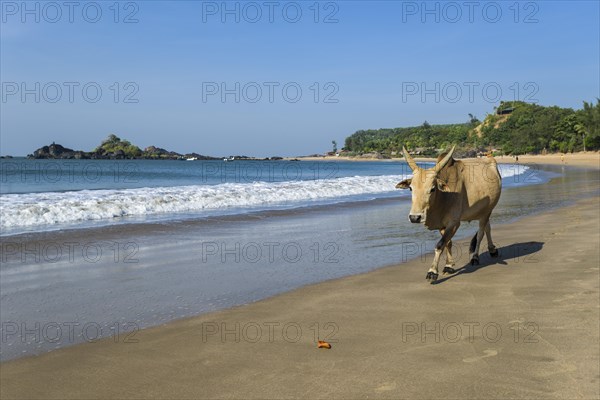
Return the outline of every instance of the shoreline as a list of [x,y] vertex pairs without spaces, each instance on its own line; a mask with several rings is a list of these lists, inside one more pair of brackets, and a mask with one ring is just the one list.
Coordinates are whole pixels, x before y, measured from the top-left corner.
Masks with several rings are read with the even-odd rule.
[[[114,320],[129,321],[142,329],[254,302],[311,284],[363,273],[385,267],[414,256],[414,248],[405,248],[406,241],[419,240],[421,248],[433,249],[438,233],[388,220],[391,214],[403,222],[410,206],[410,199],[394,197],[375,200],[254,214],[168,223],[144,223],[33,233],[5,237],[0,255],[3,259],[3,322],[31,325],[56,321],[76,321],[80,324],[100,323],[104,338]],[[559,208],[599,192],[593,170],[564,169],[548,166],[544,171],[562,174],[541,185],[535,183],[508,187],[495,211],[494,225],[511,223],[524,217]],[[304,256],[299,263],[290,263],[280,256],[273,262],[259,257],[258,263],[223,255],[205,258],[203,246],[207,243],[232,248],[273,243],[299,248]],[[77,340],[29,344],[9,343],[0,354],[1,362],[44,353],[83,342],[80,334]],[[464,223],[454,239],[459,240],[472,236],[475,225]],[[234,290],[229,282],[238,282],[236,275],[246,276],[245,283]],[[231,240],[222,235],[231,228],[237,232]],[[315,245],[321,253],[318,261],[306,260],[314,256]],[[127,279],[121,283],[105,284],[118,277],[115,273]],[[101,311],[104,303],[113,303],[112,312]],[[534,170],[523,182],[535,179],[538,173]],[[334,254],[334,264],[327,264],[326,255]],[[177,291],[177,301],[163,297]],[[366,217],[373,229],[360,226]],[[330,244],[336,245],[333,253],[324,250]],[[98,259],[89,256],[87,251],[98,252]],[[144,285],[129,285],[141,278]],[[247,243],[247,234],[257,238]],[[166,273],[173,276],[166,280],[161,276]],[[149,299],[144,292],[153,293]],[[527,205],[537,201],[536,207]],[[206,279],[213,283],[206,287]],[[307,227],[299,231],[295,227]]]
[[[571,165],[593,167],[600,168],[600,151],[586,151],[588,152],[564,153],[550,153],[543,155],[539,154],[535,155],[524,154],[519,156],[519,163],[528,163],[552,165]],[[403,161],[404,157],[384,158],[353,156],[288,156],[286,157],[248,157],[236,159],[240,161],[327,161],[372,162],[374,161],[387,162],[396,162]],[[81,160],[112,161],[182,161],[173,159],[135,158],[131,159],[127,158],[87,159],[71,159],[51,158],[41,159],[29,158],[26,156],[2,156],[0,159],[19,161],[28,160],[44,160],[48,161]],[[515,156],[495,156],[498,163],[515,163]],[[436,162],[436,157],[417,157],[414,160],[424,162]],[[196,161],[222,161],[223,157],[210,157],[206,159],[199,159]],[[560,158],[564,154],[564,161]]]
[[[589,152],[567,153],[564,156],[564,163],[562,162],[560,153],[556,153],[544,155],[519,155],[519,163],[526,164],[580,166],[600,169],[600,152],[587,151]],[[363,162],[367,161],[371,162],[375,161],[388,162],[399,162],[405,159],[401,157],[389,159],[368,158],[339,156],[325,156],[321,157],[287,157],[283,159],[289,161],[295,158],[301,161],[340,161]],[[515,158],[511,156],[495,157],[497,163],[515,163]],[[414,159],[418,162],[435,162],[437,158],[418,157]]]
[[[181,224],[201,224],[218,220],[240,219],[241,220],[259,218],[263,215],[274,214],[292,214],[307,208],[324,208],[342,206],[348,204],[368,202],[373,200],[344,200],[338,203],[334,202],[315,205],[302,205],[288,208],[259,210],[245,212],[240,214],[218,213],[201,217],[188,216],[185,212],[183,217],[172,217],[163,218],[159,215],[148,220],[139,220],[140,217],[136,215],[125,217],[125,220],[114,223],[110,220],[91,220],[78,223],[67,223],[62,227],[38,228],[34,226],[15,232],[0,235],[0,238],[23,238],[40,236],[66,232],[73,232],[90,230],[107,231],[122,229],[127,231],[134,230],[138,227],[160,227],[166,223]],[[535,168],[553,167],[557,166],[582,168],[600,171],[600,153],[590,152],[584,154],[578,152],[574,158],[566,158],[564,163],[560,160],[560,155],[536,156],[521,156],[518,165],[523,165]],[[362,159],[334,157],[326,158],[304,158],[303,161],[316,161],[328,162],[343,161],[396,162],[404,165],[404,159],[389,159],[385,160],[371,159]],[[495,159],[500,164],[515,164],[515,160],[509,157]],[[416,162],[434,162],[437,160],[430,158],[418,158]],[[374,201],[387,201],[397,196],[385,196]],[[401,175],[401,170],[397,173]]]
[[[189,317],[190,316],[176,319],[150,327],[141,327],[144,328],[140,331],[135,333],[134,337],[130,337],[122,331],[123,333],[117,341],[116,345],[121,345],[117,347],[120,349],[117,353],[124,351],[135,350],[136,343],[130,343],[124,341],[133,338],[136,340],[145,336],[147,331],[151,331],[155,329],[162,329],[172,332],[182,326],[181,324],[185,324],[190,323],[194,321],[204,321],[200,323],[200,330],[195,332],[196,337],[188,331],[187,336],[187,340],[192,340],[190,341],[198,340],[198,335],[200,335],[200,343],[196,343],[201,347],[205,345],[210,342],[203,341],[203,334],[213,340],[216,334],[217,338],[218,338],[217,343],[212,343],[215,345],[224,346],[231,345],[238,346],[240,345],[239,341],[235,341],[235,337],[236,333],[230,334],[228,337],[227,334],[223,343],[220,339],[221,324],[222,320],[214,320],[215,316],[222,315],[223,312],[225,316],[229,312],[234,313],[238,316],[236,320],[231,320],[225,319],[222,321],[229,321],[230,325],[225,325],[225,331],[230,328],[235,327],[237,323],[239,323],[239,327],[237,335],[243,338],[245,334],[250,334],[250,329],[256,329],[256,325],[257,323],[262,330],[261,332],[264,337],[268,337],[270,335],[270,331],[267,330],[271,328],[270,322],[275,322],[279,323],[278,327],[282,329],[285,325],[285,328],[290,330],[290,336],[297,325],[302,329],[303,333],[298,341],[287,340],[289,339],[293,339],[293,337],[286,337],[282,339],[282,331],[277,332],[280,336],[280,341],[283,341],[282,345],[295,345],[300,342],[306,343],[306,338],[303,336],[311,336],[314,340],[313,334],[317,331],[324,333],[325,335],[329,335],[335,331],[338,332],[342,332],[342,326],[337,323],[333,318],[319,319],[313,321],[309,320],[303,320],[298,322],[294,319],[290,320],[286,320],[283,316],[287,315],[283,309],[279,309],[279,319],[272,319],[265,317],[263,319],[263,315],[269,314],[270,310],[268,308],[263,310],[258,314],[252,314],[248,316],[242,311],[247,309],[245,308],[257,304],[261,304],[264,302],[274,301],[277,302],[276,298],[277,299],[284,299],[288,296],[295,296],[294,299],[300,298],[297,301],[304,302],[309,300],[305,299],[306,295],[301,293],[312,293],[313,289],[313,286],[317,286],[324,285],[340,281],[339,285],[342,285],[342,281],[349,279],[353,279],[354,277],[367,276],[371,274],[376,274],[380,272],[378,271],[397,268],[401,268],[419,265],[424,279],[424,274],[427,268],[426,264],[432,259],[426,254],[421,254],[417,258],[405,263],[389,266],[381,266],[377,267],[370,271],[364,272],[360,272],[352,274],[348,276],[342,277],[332,277],[327,280],[315,283],[310,283],[306,285],[302,286],[298,288],[287,289],[282,292],[272,294],[272,295],[257,301],[251,301],[248,303],[241,305],[235,305],[224,308],[217,311],[205,311],[199,314]],[[552,211],[536,211],[532,214],[524,217],[516,217],[519,218],[515,221],[502,224],[496,223],[493,228],[494,232],[494,237],[498,244],[502,247],[506,248],[506,252],[508,252],[511,259],[518,265],[520,261],[522,264],[524,259],[529,259],[533,253],[530,253],[527,246],[523,247],[519,244],[514,246],[511,244],[505,245],[512,239],[512,235],[500,236],[495,232],[498,230],[506,230],[510,231],[510,227],[514,227],[516,223],[517,224],[523,224],[522,220],[526,219],[528,220],[539,216],[540,218],[544,215],[553,213],[556,214],[567,208],[569,209],[574,208],[576,209],[578,207],[570,205],[566,207],[559,205],[555,207],[549,209]],[[78,363],[82,357],[86,361],[90,355],[89,351],[91,350],[93,354],[97,354],[93,349],[97,346],[111,346],[114,342],[114,338],[107,338],[95,343],[91,343],[77,344],[73,346],[69,346],[61,349],[55,350],[49,353],[45,353],[38,356],[28,357],[15,359],[1,363],[2,377],[3,382],[0,386],[4,385],[4,371],[6,371],[5,366],[9,365],[13,365],[13,363],[21,363],[19,362],[28,363],[32,363],[33,367],[24,367],[27,368],[20,373],[27,373],[27,369],[29,368],[33,371],[38,368],[36,363],[41,361],[34,361],[36,360],[40,360],[47,356],[50,359],[55,359],[56,356],[60,360],[64,360],[63,352],[67,352],[74,348],[81,348],[79,357],[78,355],[76,359],[71,359],[73,363]],[[162,346],[157,347],[159,348],[146,347],[141,353],[134,351],[130,357],[144,359],[148,359],[144,357],[150,357],[152,363],[156,362],[160,362],[164,365],[171,365],[174,361],[177,365],[179,363],[178,358],[173,358],[172,360],[166,356],[159,361],[152,358],[152,356],[148,356],[149,353],[158,350],[160,354],[165,354],[169,351],[164,350]],[[574,174],[573,173],[565,175],[562,180],[568,177],[568,181],[573,181],[571,189],[583,188],[585,186],[581,186],[580,187],[581,183],[590,182],[590,178],[594,180],[594,173],[588,172],[585,177],[584,177],[578,173]],[[338,300],[335,306],[337,310],[344,310],[343,314],[346,315],[347,311],[346,307],[346,303],[351,304],[355,307],[361,308],[361,304],[353,300],[352,293],[358,293],[362,290],[362,286],[358,286],[350,293],[346,294],[351,297],[346,297],[344,301]],[[211,395],[205,395],[198,391],[194,393],[193,397],[203,396],[208,398],[221,397],[226,397],[230,395],[223,395],[215,385],[214,381],[211,385],[213,385],[211,390],[214,390]],[[525,193],[529,193],[536,190],[531,190],[531,186],[526,186],[522,187],[515,187],[516,192],[507,197],[509,198],[507,199],[520,197]],[[60,389],[57,388],[53,389],[58,391],[54,392],[58,394],[54,397],[59,398],[69,397],[73,393],[84,393],[76,391],[82,390],[75,385],[70,387],[74,391],[64,392],[60,392]],[[556,181],[554,184],[550,183],[551,182],[547,183],[548,189],[543,192],[553,193],[557,188],[561,192],[567,187],[562,188],[560,181]],[[466,238],[462,240],[458,239],[456,241],[456,248],[463,249],[459,251],[465,252],[468,247],[468,242]],[[162,395],[160,394],[162,389],[155,388],[156,392],[150,393],[146,393],[143,395],[139,395],[139,397],[155,397],[155,396],[168,398],[169,396],[165,394]],[[503,320],[501,323],[502,328],[506,331],[510,331],[512,334],[512,325],[509,324],[513,323],[514,325],[514,321],[520,321],[520,319],[515,319],[507,322]],[[598,204],[599,199],[597,195],[593,197],[578,203],[579,204],[587,204],[586,201],[592,204]],[[462,278],[469,278],[475,276],[470,273],[475,271],[468,268],[463,273],[458,274]],[[303,395],[298,392],[294,392],[296,393],[290,397],[319,397],[321,394],[314,394],[314,393]],[[412,280],[408,283],[418,286],[422,284],[427,286],[428,285],[425,280],[421,281],[419,277],[415,277],[414,283]],[[272,396],[267,394],[271,392],[252,392],[256,394],[253,397],[261,398],[268,397],[279,397],[277,396]],[[99,365],[104,363],[104,358],[98,360],[96,355],[94,355],[90,358],[94,359],[93,364],[95,365],[94,368]],[[353,395],[356,396],[360,396],[364,397],[370,394],[366,392],[352,392],[351,394],[345,393],[343,395],[349,396]],[[532,246],[536,254],[543,248],[543,245],[540,249],[540,242],[534,241]],[[373,392],[375,397],[383,397],[388,393],[382,389]],[[30,398],[38,396],[41,398],[46,396],[39,394],[37,395],[32,392],[27,392],[26,395],[21,396],[24,398]],[[125,396],[121,393],[114,392],[113,394],[109,394],[105,392],[107,394],[100,397],[123,397]],[[582,194],[586,197],[589,197],[589,194],[586,195],[585,193],[593,193],[595,192],[589,192],[589,188],[585,190],[575,190],[574,193],[578,193]],[[213,353],[216,358],[219,358],[221,350],[212,347],[211,346],[212,350],[208,349]],[[571,194],[567,200],[567,204],[571,204],[579,196]],[[389,395],[396,398],[401,396],[402,398],[403,394],[395,390],[391,390],[392,394]],[[371,290],[369,295],[369,299],[379,296],[379,292]],[[173,350],[178,354],[182,355],[185,352],[183,347],[179,347]],[[482,326],[489,323],[498,323],[494,320],[489,321],[481,319],[480,321]],[[73,397],[85,397],[94,398],[91,392],[86,394],[85,393],[80,396],[73,395]],[[225,371],[217,372],[222,374],[221,377],[223,379],[229,379],[233,378],[227,375]],[[113,376],[103,368],[100,369],[104,371],[102,375],[104,380],[108,376]],[[351,325],[355,322],[350,316],[348,316],[349,318],[346,322],[346,326]],[[238,393],[230,396],[231,397],[247,397],[241,392],[236,392]],[[467,224],[458,232],[458,236],[464,235]],[[130,236],[125,232],[120,232],[120,236],[124,239],[128,238]],[[157,261],[160,263],[164,263],[167,259],[168,260],[168,256],[164,256],[167,258],[161,258]],[[158,370],[154,369],[153,370],[152,374],[156,374],[163,373],[159,368]],[[142,377],[136,375],[136,381],[139,386]],[[180,238],[186,236],[186,232],[179,232],[178,235]],[[426,312],[437,312],[435,308],[428,308]],[[278,373],[275,371],[268,370],[268,373],[274,376]],[[383,295],[383,299],[386,301],[390,300],[390,296],[386,295]],[[65,378],[60,378],[60,374],[58,375],[53,375],[53,379],[63,379]],[[408,323],[411,324],[410,329],[414,328],[413,321],[409,319]],[[119,233],[119,228],[115,226],[115,229],[111,232],[115,233]],[[540,235],[542,236],[546,236],[546,232],[542,228]],[[332,342],[335,350],[340,342]],[[230,364],[227,368],[235,370],[235,365]],[[569,168],[565,171],[574,171],[579,169],[577,168]],[[422,229],[419,229],[422,227],[416,227],[415,233],[419,233]],[[389,327],[384,325],[379,327],[378,329],[388,329]],[[249,343],[255,345],[257,344],[260,345],[262,343],[259,339],[257,343],[253,342]],[[288,354],[286,350],[281,350],[285,353],[278,353],[281,358],[283,354]],[[130,368],[134,367],[140,364],[127,364]],[[450,326],[453,322],[451,319],[450,322],[446,321],[446,326]],[[261,357],[261,355],[252,353],[254,358]],[[131,396],[136,397],[135,393],[131,392],[126,396]],[[183,363],[190,362],[190,360],[184,357]],[[397,345],[404,346],[407,344],[403,342],[401,343],[396,343]],[[218,329],[215,335],[214,335],[210,333],[215,329]],[[410,301],[410,299],[407,299],[403,294],[400,298]],[[127,370],[121,370],[120,374],[126,374]],[[596,218],[596,225],[597,223],[597,211],[596,214],[590,214]],[[264,344],[270,346],[274,344],[271,342],[264,343]],[[301,294],[296,297],[298,291],[302,291],[304,290],[307,292],[300,292]],[[460,255],[458,263],[457,261],[457,266],[461,265]],[[292,363],[285,366],[288,368],[292,368]],[[485,246],[482,244],[482,254],[484,254],[484,250]],[[473,321],[467,320],[463,322],[468,324]],[[410,396],[413,397],[419,397],[418,393]],[[158,233],[161,235],[168,233],[166,231]],[[581,240],[580,233],[577,232],[576,235]],[[305,385],[310,385],[311,383],[305,380]],[[370,287],[374,284],[368,282],[367,286]],[[104,234],[110,236],[110,232],[106,231]],[[72,232],[66,236],[74,235],[76,232]],[[263,386],[267,388],[267,384],[263,381]],[[312,307],[310,303],[305,305],[310,308]],[[263,320],[253,316],[259,315]],[[337,332],[334,336],[341,338]],[[561,170],[555,167],[552,169],[559,171]],[[554,220],[554,217],[547,217],[551,220]],[[457,304],[461,304],[457,298],[456,300]],[[489,344],[485,339],[483,344]],[[70,365],[70,361],[65,364],[60,365]],[[46,369],[50,368],[49,366],[47,367],[42,367],[42,369]],[[337,395],[339,393],[334,391],[333,395]],[[185,345],[179,342],[179,346],[183,346]],[[335,292],[338,289],[329,289]],[[593,218],[587,218],[592,220],[590,222],[594,222]],[[496,267],[504,267],[501,265],[496,265]],[[444,276],[439,280],[443,282]],[[160,224],[155,227],[160,229]],[[410,352],[413,350],[408,349],[404,349]],[[356,370],[351,370],[353,371],[348,371],[349,374]],[[587,171],[595,171],[594,169],[590,169]],[[337,325],[331,325],[332,321]],[[387,368],[393,368],[389,364]],[[200,388],[196,386],[196,390],[200,390]],[[523,327],[523,333],[526,328],[528,327]],[[434,295],[435,296],[431,299],[435,299],[438,298]],[[4,399],[4,392],[2,392],[2,396]],[[446,299],[443,295],[441,299]],[[418,304],[414,307],[418,309]],[[263,347],[261,351],[266,351]],[[379,355],[383,357],[383,352]],[[119,362],[123,361],[119,357]],[[583,239],[589,239],[589,236]],[[451,278],[449,281],[453,280],[455,278]],[[347,360],[348,354],[344,360]],[[358,368],[360,367],[355,365],[354,367]],[[555,189],[551,189],[552,185]],[[399,285],[399,289],[403,288]],[[360,319],[357,323],[361,323]],[[520,228],[515,229],[520,231]],[[463,274],[468,273],[468,276]],[[246,364],[250,361],[245,361]],[[185,231],[189,233],[192,231]],[[247,385],[251,383],[246,382]],[[546,222],[543,223],[539,225],[545,224]],[[452,315],[458,315],[457,313]],[[464,325],[462,329],[465,329]],[[462,338],[460,342],[462,344]],[[455,344],[452,341],[451,344]],[[267,350],[271,347],[267,347]],[[281,387],[279,390],[283,390]],[[580,229],[578,228],[572,228],[575,229]],[[505,196],[505,201],[507,198]],[[318,214],[322,212],[317,212]],[[433,286],[438,286],[437,284]],[[237,356],[231,355],[233,357]],[[241,357],[245,360],[247,359]],[[470,363],[474,361],[469,361]],[[354,351],[354,348],[351,350]],[[312,378],[319,379],[314,377]],[[434,322],[438,320],[434,320]],[[195,326],[197,327],[197,323]],[[438,396],[442,396],[441,394]],[[17,398],[20,396],[16,396]],[[154,367],[158,368],[157,366]]]
[[[119,397],[156,398],[195,398],[354,397],[420,398],[457,397],[538,397],[569,398],[598,396],[598,315],[598,197],[494,227],[494,239],[500,244],[501,256],[495,264],[484,251],[480,268],[466,267],[430,286],[423,278],[431,258],[426,254],[405,263],[306,286],[253,303],[144,329],[135,335],[136,343],[110,339],[68,347],[38,356],[1,363],[2,398],[115,398]],[[333,343],[332,350],[316,349],[314,334]],[[494,332],[475,328],[487,326],[503,330],[499,339]],[[431,385],[423,385],[422,379],[432,378]],[[464,239],[457,245],[469,246]],[[421,327],[431,332],[423,334]]]
[[[92,210],[97,210],[101,215],[90,218],[91,210],[82,215],[60,221],[61,213],[50,207],[49,214],[50,223],[37,225],[18,225],[22,222],[31,222],[31,217],[26,212],[27,221],[20,221],[8,212],[4,213],[8,227],[3,227],[0,237],[4,238],[35,235],[54,232],[78,231],[90,229],[110,229],[116,227],[130,232],[132,226],[159,226],[167,223],[176,225],[197,224],[218,220],[257,218],[273,214],[278,215],[301,212],[308,209],[324,209],[368,202],[376,202],[385,199],[407,197],[408,193],[394,188],[395,184],[405,176],[412,173],[403,161],[396,164],[376,163],[366,167],[377,171],[380,177],[367,174],[353,177],[345,174],[337,174],[338,169],[344,170],[347,166],[334,165],[330,162],[319,161],[317,168],[307,164],[297,165],[301,171],[309,170],[308,174],[314,174],[313,170],[330,170],[335,171],[323,177],[310,175],[306,178],[290,181],[292,185],[307,186],[313,193],[304,200],[294,198],[294,192],[289,190],[284,192],[285,196],[272,202],[265,195],[268,191],[262,190],[262,199],[267,202],[261,204],[252,198],[250,205],[240,204],[236,206],[232,196],[226,198],[230,206],[200,208],[201,201],[186,211],[182,193],[189,189],[185,184],[163,187],[174,194],[177,207],[183,205],[182,210],[163,211],[158,207],[144,213],[132,208],[124,201],[116,201],[117,197],[129,199],[139,195],[148,197],[156,203],[157,198],[152,197],[152,186],[143,186],[120,189],[120,188],[101,187],[89,190],[84,188],[68,191],[58,190],[54,192],[50,188],[49,196],[59,197],[78,208],[74,199],[81,201]],[[97,199],[96,189],[102,198],[102,191],[110,192],[110,202],[122,208],[111,214],[95,206],[92,200]],[[224,185],[210,184],[199,189],[192,185],[186,195],[196,196],[202,192],[210,192],[214,188],[226,197],[228,189]],[[522,174],[523,182],[532,177],[533,171],[527,172],[520,166],[516,164],[505,168],[507,176]],[[356,179],[360,182],[358,186],[366,184],[368,188],[354,193],[348,191],[346,181]],[[10,209],[10,196],[31,196],[42,197],[44,192],[7,193],[5,201]],[[321,189],[320,180],[326,180],[324,187],[335,186],[332,190],[315,193],[314,189]],[[272,179],[264,182],[277,188],[283,184]],[[240,185],[234,190],[246,190],[249,185]],[[353,164],[349,169],[360,169],[361,165]],[[162,196],[160,203],[168,203],[166,196]],[[246,183],[241,179],[237,178],[236,183]],[[372,179],[380,179],[379,183],[373,183]],[[31,212],[42,213],[38,208]],[[156,185],[156,190],[164,188]],[[16,210],[21,212],[22,206]],[[122,195],[120,190],[125,190]]]

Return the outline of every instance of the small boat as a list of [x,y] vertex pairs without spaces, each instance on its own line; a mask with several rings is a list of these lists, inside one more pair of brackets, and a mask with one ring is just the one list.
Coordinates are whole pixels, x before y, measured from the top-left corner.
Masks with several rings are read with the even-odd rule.
[[191,157],[186,159],[188,161],[194,161],[199,159],[196,157]]

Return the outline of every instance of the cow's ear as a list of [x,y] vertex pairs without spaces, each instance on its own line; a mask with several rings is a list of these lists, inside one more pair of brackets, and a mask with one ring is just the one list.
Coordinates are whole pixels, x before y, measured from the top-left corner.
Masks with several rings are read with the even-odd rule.
[[398,183],[395,187],[395,188],[400,189],[409,189],[412,181],[412,178],[408,178],[410,179],[406,179]]
[[438,178],[436,181],[437,182],[437,186],[438,190],[445,192],[449,191],[450,190],[447,184],[442,180]]

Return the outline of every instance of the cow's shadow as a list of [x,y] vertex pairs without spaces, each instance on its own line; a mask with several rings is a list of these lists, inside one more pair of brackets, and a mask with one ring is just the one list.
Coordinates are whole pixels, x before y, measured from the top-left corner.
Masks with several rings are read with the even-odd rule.
[[444,276],[432,284],[440,284],[464,274],[469,274],[490,266],[499,264],[503,265],[507,265],[507,261],[513,260],[515,264],[521,264],[538,263],[539,259],[534,255],[543,248],[544,242],[531,241],[527,242],[517,243],[498,248],[499,253],[498,257],[494,258],[490,256],[489,252],[480,253],[480,265],[471,265],[470,261],[466,266],[455,270],[457,271],[453,274]]

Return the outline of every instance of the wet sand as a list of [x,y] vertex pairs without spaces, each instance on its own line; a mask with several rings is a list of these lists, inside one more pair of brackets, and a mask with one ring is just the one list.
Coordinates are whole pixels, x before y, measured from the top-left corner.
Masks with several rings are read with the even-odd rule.
[[[484,251],[479,268],[468,266],[430,286],[424,279],[432,256],[426,253],[408,262],[363,274],[311,285],[255,303],[174,322],[111,339],[69,347],[35,357],[24,358],[0,364],[0,398],[365,398],[598,398],[600,394],[599,280],[600,198],[595,196],[572,205],[493,227],[493,235],[500,248],[500,259],[492,259]],[[316,349],[316,339],[330,341],[332,349]],[[457,241],[456,246],[465,249],[468,241]]]

